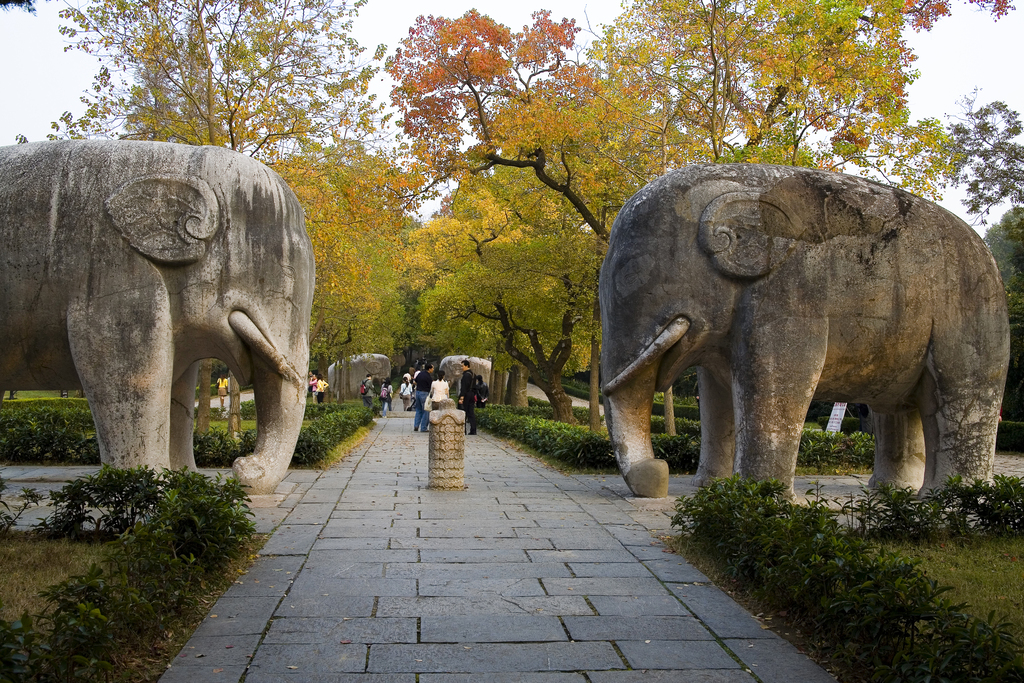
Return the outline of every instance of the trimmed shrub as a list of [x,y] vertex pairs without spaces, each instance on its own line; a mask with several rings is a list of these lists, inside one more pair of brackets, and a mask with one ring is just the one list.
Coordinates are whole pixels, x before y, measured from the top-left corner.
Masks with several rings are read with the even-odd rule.
[[999,422],[997,433],[996,449],[1001,451],[1024,452],[1024,422],[1004,421]]
[[18,410],[28,408],[39,408],[43,407],[63,409],[74,409],[80,411],[89,412],[88,401],[83,398],[36,398],[32,399],[15,399],[13,400],[5,399],[0,407],[4,410]]
[[0,461],[11,463],[27,462],[60,463],[86,465],[99,464],[99,450],[94,434],[95,428],[87,402],[82,399],[40,399],[36,400],[24,400],[18,407],[8,410],[6,406],[0,413]]
[[783,485],[776,481],[758,482],[735,477],[717,480],[688,499],[679,498],[672,524],[723,559],[729,573],[772,607],[789,610],[791,617],[809,624],[806,633],[817,645],[857,670],[874,669],[876,680],[894,683],[898,681],[1024,681],[1024,664],[1019,645],[1005,625],[973,617],[943,597],[944,590],[918,570],[917,562],[891,553],[879,553],[864,540],[844,527],[825,501],[812,499],[806,507],[793,504],[783,498]]
[[[701,433],[699,421],[687,419],[688,418],[675,417],[676,433],[679,435],[685,434],[699,437]],[[665,418],[662,416],[651,416],[651,430],[652,434],[665,434]]]
[[804,429],[801,435],[800,446],[797,464],[803,467],[815,467],[820,474],[840,474],[849,472],[855,469],[869,469],[873,467],[875,441],[872,435],[860,432],[848,434],[842,433],[833,433],[809,429]]
[[314,467],[327,460],[332,450],[340,443],[354,434],[360,427],[370,424],[373,419],[373,411],[362,406],[348,405],[341,410],[325,411],[324,416],[318,418],[308,427],[303,429],[300,433],[292,461],[293,464]]
[[[681,404],[678,402],[674,402],[674,414],[676,418],[683,418],[689,420],[696,421],[700,421],[699,407],[695,405]],[[664,417],[664,403],[661,401],[654,401],[652,405],[652,415]]]

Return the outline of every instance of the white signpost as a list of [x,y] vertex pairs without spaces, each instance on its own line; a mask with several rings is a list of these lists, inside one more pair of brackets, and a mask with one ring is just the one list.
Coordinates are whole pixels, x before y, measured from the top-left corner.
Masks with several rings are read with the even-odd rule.
[[847,403],[835,403],[832,410],[825,432],[841,432],[842,422],[846,412]]

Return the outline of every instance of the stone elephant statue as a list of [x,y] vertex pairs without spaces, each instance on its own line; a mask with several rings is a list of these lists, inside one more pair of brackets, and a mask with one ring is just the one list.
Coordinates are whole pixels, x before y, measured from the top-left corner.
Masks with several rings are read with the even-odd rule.
[[462,361],[468,358],[470,362],[470,367],[473,374],[482,376],[485,382],[489,383],[492,363],[486,359],[464,355],[445,356],[441,361],[438,369],[444,371],[446,380],[450,388],[449,395],[457,398],[459,389],[459,383],[463,372]]
[[336,398],[341,400],[360,399],[359,387],[368,373],[372,375],[374,379],[375,388],[379,391],[382,381],[390,380],[391,370],[391,362],[387,355],[380,354],[359,354],[333,364],[328,368],[328,382]]
[[310,312],[314,285],[314,262],[302,209],[293,193],[276,173],[249,157],[221,148],[132,141],[63,141],[0,147],[0,310],[0,386],[27,389],[81,388],[90,402],[102,461],[114,466],[195,467],[192,448],[195,393],[200,358],[220,357],[243,384],[253,383],[259,429],[255,453],[234,463],[235,476],[254,493],[271,493],[287,471],[303,420]]
[[801,431],[812,398],[869,404],[875,416],[876,452],[874,480],[931,489],[950,475],[991,477],[997,424],[1009,355],[1007,307],[999,272],[985,244],[967,224],[936,205],[909,193],[859,178],[803,168],[738,164],[690,166],[655,180],[630,199],[617,216],[600,276],[600,301],[603,324],[602,374],[607,419],[618,465],[630,489],[638,496],[666,496],[668,466],[653,457],[649,432],[652,396],[692,365],[698,368],[702,441],[696,485],[737,472],[753,479],[777,478],[792,487]]

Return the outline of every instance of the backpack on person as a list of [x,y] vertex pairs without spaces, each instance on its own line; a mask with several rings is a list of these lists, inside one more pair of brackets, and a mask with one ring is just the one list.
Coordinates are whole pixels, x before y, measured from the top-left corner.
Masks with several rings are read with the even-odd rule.
[[382,387],[380,393],[380,397],[382,400],[386,400],[390,398],[391,389],[390,385],[385,383]]
[[366,381],[364,380],[360,387],[360,394],[365,396],[366,395],[368,390],[367,389]]

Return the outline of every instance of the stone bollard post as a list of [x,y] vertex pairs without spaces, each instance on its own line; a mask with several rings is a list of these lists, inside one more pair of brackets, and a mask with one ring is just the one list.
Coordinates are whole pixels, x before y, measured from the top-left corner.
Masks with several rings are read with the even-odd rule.
[[451,399],[444,399],[434,404],[434,409],[429,414],[428,459],[428,488],[435,489],[458,490],[464,489],[464,477],[465,413],[456,408],[456,402]]

